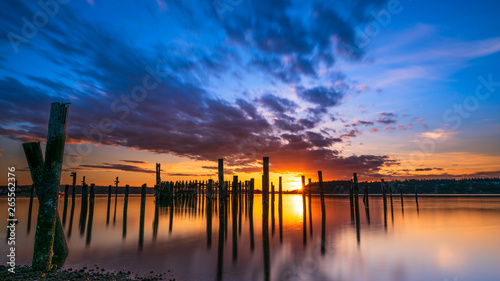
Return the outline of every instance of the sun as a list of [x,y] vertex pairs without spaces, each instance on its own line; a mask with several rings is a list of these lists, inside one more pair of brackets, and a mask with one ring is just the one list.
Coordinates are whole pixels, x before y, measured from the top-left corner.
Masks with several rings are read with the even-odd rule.
[[287,182],[286,185],[286,189],[291,190],[301,190],[302,188],[302,184],[300,178],[299,180]]

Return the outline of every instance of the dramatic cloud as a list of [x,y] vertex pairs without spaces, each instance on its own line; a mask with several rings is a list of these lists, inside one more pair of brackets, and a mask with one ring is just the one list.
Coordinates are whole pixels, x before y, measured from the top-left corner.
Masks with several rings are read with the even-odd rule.
[[393,113],[391,113],[381,112],[376,120],[375,120],[376,122],[388,125],[389,124],[393,124],[397,122],[395,118],[397,116]]
[[151,173],[155,173],[155,171],[153,170],[146,169],[133,165],[121,164],[103,163],[100,165],[95,165],[83,164],[79,166],[82,168],[88,168],[100,170],[117,170],[131,172]]
[[[355,130],[339,135],[330,136],[318,125],[333,115],[327,111],[340,104],[345,93],[331,85],[303,86],[303,78],[317,79],[319,67],[332,67],[335,61],[334,54],[341,44],[355,45],[354,27],[366,20],[367,9],[380,6],[384,1],[356,1],[352,6],[351,21],[339,15],[346,7],[339,3],[307,3],[284,1],[245,1],[222,21],[211,3],[174,2],[167,9],[188,30],[169,42],[163,42],[161,37],[131,38],[119,28],[99,23],[81,15],[76,7],[68,5],[27,45],[21,46],[47,61],[50,66],[42,72],[34,71],[28,75],[19,75],[13,71],[0,77],[0,101],[4,106],[0,118],[0,135],[22,142],[45,139],[50,105],[53,101],[70,102],[67,143],[74,144],[90,143],[96,145],[120,146],[132,149],[171,154],[192,159],[214,161],[223,157],[229,166],[241,166],[241,171],[254,171],[257,159],[265,155],[272,157],[273,167],[282,171],[295,168],[302,171],[306,162],[311,162],[310,168],[366,172],[376,172],[392,160],[386,156],[362,155],[344,157],[336,146],[345,137],[354,137],[362,132]],[[213,87],[225,76],[236,77],[248,68],[255,69],[264,77],[274,77],[294,90],[300,99],[314,105],[306,109],[290,99],[262,89],[257,98],[244,95],[246,89],[242,89],[235,98],[217,94]],[[2,31],[18,30],[21,16],[32,14],[35,7],[16,2],[8,3],[10,12],[1,12]],[[117,170],[150,173],[154,171],[126,164],[104,163],[100,165],[84,164],[81,168]],[[211,38],[192,36],[189,31],[197,34],[203,26]],[[391,124],[394,116],[381,115],[377,122]],[[119,160],[124,163],[143,164],[147,162],[134,160]],[[366,121],[358,121],[359,125],[373,125]],[[360,48],[357,53],[348,56],[359,56],[363,54]],[[193,41],[207,39],[203,44]],[[77,155],[78,151],[71,151],[70,155]]]
[[309,89],[305,89],[302,87],[297,87],[297,93],[300,97],[306,101],[316,104],[322,107],[331,107],[339,104],[340,100],[344,95],[333,88],[321,87],[317,87]]

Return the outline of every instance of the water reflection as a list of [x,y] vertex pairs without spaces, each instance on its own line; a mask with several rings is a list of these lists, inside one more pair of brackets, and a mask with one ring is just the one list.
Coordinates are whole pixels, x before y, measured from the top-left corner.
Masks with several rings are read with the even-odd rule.
[[[387,206],[379,195],[368,196],[364,202],[365,210],[355,214],[355,226],[350,225],[350,196],[340,197],[325,196],[324,205],[317,194],[307,198],[307,210],[310,214],[304,213],[302,194],[294,195],[281,194],[281,184],[276,186],[279,232],[273,238],[271,233],[269,199],[266,204],[265,196],[249,194],[253,186],[248,182],[247,187],[219,203],[202,194],[180,197],[165,201],[156,200],[152,197],[129,196],[125,212],[125,196],[119,196],[117,204],[124,204],[124,212],[117,214],[116,227],[106,227],[107,219],[104,214],[108,208],[108,196],[93,195],[91,188],[84,236],[67,239],[70,251],[65,267],[98,265],[109,270],[126,268],[140,274],[170,270],[176,279],[183,280],[281,280],[286,276],[294,280],[394,280],[393,272],[405,272],[398,280],[453,280],[455,275],[461,280],[495,280],[499,273],[497,268],[479,261],[500,259],[500,246],[496,243],[500,229],[500,198],[418,198],[418,205],[406,202],[404,218],[397,210],[392,224],[387,225]],[[32,249],[33,233],[16,233],[20,264],[29,263]],[[25,229],[29,212],[29,198],[18,198],[16,212],[20,228]],[[70,238],[75,209],[80,210],[85,200],[73,200],[69,203],[65,232]],[[307,245],[303,246],[304,230],[310,234],[310,222],[317,231],[309,237]],[[356,181],[353,181],[353,205],[356,206]],[[35,198],[32,216],[36,216],[37,202]],[[303,221],[307,217],[310,221],[305,229]],[[124,228],[128,235],[119,240]],[[426,260],[426,263],[414,263],[416,259]],[[229,242],[224,238],[229,227]],[[143,254],[138,254],[138,242]],[[212,242],[212,234],[219,239]],[[5,215],[0,214],[0,219],[6,219]],[[59,203],[64,205],[64,197]]]

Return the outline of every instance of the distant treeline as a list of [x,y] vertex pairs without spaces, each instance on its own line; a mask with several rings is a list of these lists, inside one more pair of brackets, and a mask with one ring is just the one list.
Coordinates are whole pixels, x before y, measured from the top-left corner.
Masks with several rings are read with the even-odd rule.
[[[415,179],[399,181],[386,181],[387,191],[399,194],[402,190],[403,194],[415,194],[416,187],[418,194],[500,194],[500,178],[470,178],[468,179],[430,179],[432,180],[423,179],[419,180]],[[349,181],[328,181],[323,183],[325,194],[349,194]],[[366,185],[370,194],[381,194],[381,181],[374,182],[359,182],[359,194],[363,193]],[[22,195],[29,194],[32,185],[28,186],[18,186],[17,195]],[[96,194],[108,194],[108,186],[96,186]],[[130,194],[140,194],[142,187],[134,187],[130,186]],[[319,193],[318,184],[315,182],[311,183],[312,193]],[[119,186],[117,190],[118,194],[123,194],[125,190],[124,186]],[[7,186],[0,187],[0,194],[7,193]],[[154,194],[153,187],[148,187],[147,194]],[[81,194],[81,186],[76,186],[76,193]],[[300,190],[285,192],[283,193],[300,193],[301,189]],[[59,189],[62,193],[65,188],[62,184]],[[254,193],[258,194],[262,191],[256,188]],[[67,193],[71,194],[72,187],[70,186]],[[112,194],[116,193],[114,185],[112,188]]]
[[[391,191],[398,194],[402,191],[403,194],[415,194],[415,190],[417,189],[418,194],[500,194],[500,178],[471,178],[469,179],[442,179],[420,180],[414,179],[399,181],[386,181],[387,192]],[[322,183],[326,194],[349,194],[349,181],[331,181]],[[359,193],[363,194],[366,185],[368,188],[369,194],[381,194],[381,181],[375,182],[359,182]],[[319,193],[317,183],[311,183],[313,193]]]

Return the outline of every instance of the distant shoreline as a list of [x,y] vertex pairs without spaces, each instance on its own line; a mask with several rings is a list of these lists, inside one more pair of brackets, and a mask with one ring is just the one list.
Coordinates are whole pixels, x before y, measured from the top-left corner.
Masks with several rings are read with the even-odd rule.
[[[500,194],[418,194],[418,197],[500,197]],[[332,194],[334,193],[326,194],[323,195],[330,197],[349,197],[349,194]],[[31,194],[22,193],[20,194],[16,194],[16,197],[29,198]],[[403,194],[403,197],[408,198],[413,198],[416,196],[413,194]],[[134,197],[140,197],[141,193],[130,193],[129,196]],[[300,195],[303,193],[286,192],[282,193],[286,195],[288,194],[295,195]],[[369,194],[369,197],[382,197],[382,194]],[[107,197],[109,194],[96,194],[95,197]],[[0,194],[0,198],[6,198],[8,194]],[[400,197],[400,194],[393,193],[393,197]],[[312,193],[313,196],[320,196],[320,193]],[[154,194],[147,194],[146,197],[154,197]],[[117,197],[124,197],[124,194],[119,193]],[[77,199],[82,195],[78,192],[76,195]],[[255,195],[262,195],[262,193],[255,193]],[[60,198],[64,198],[64,195],[60,195]],[[361,197],[364,195],[360,193],[359,196]],[[200,196],[205,196],[202,194],[197,194]],[[275,196],[279,195],[276,191]],[[112,197],[116,196],[113,192]],[[72,197],[69,193],[68,198]],[[388,194],[385,196],[390,197],[390,195]],[[305,195],[308,196],[308,194]]]

